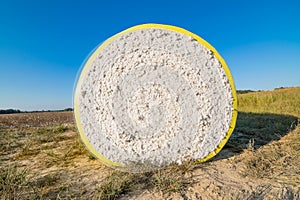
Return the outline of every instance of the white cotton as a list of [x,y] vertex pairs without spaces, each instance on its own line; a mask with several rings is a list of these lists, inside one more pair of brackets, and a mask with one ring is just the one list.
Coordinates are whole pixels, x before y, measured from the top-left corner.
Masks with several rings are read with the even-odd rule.
[[158,28],[144,28],[125,33],[117,37],[102,48],[89,64],[84,66],[84,71],[81,75],[77,87],[78,111],[82,128],[90,144],[104,157],[114,162],[126,165],[131,165],[135,163],[157,166],[163,166],[173,163],[181,163],[188,160],[200,160],[215,150],[227,134],[232,119],[233,103],[232,88],[223,67],[212,51],[201,44],[192,37],[176,31]]

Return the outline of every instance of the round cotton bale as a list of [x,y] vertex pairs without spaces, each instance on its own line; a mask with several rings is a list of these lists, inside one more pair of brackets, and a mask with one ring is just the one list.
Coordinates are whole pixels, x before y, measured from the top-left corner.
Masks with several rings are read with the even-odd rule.
[[156,24],[144,24],[132,27],[109,38],[95,49],[84,63],[77,81],[74,97],[74,111],[77,126],[82,140],[90,152],[107,165],[123,170],[132,171],[146,171],[174,163],[180,164],[185,161],[196,161],[203,162],[215,156],[222,148],[229,138],[235,126],[237,115],[237,101],[233,79],[226,63],[216,50],[207,42],[198,36],[184,29],[175,26]]

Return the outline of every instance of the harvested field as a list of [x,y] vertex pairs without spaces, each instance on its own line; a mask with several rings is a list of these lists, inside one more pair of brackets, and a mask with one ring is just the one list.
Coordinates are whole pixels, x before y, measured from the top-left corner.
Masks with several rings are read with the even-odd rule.
[[172,165],[158,171],[140,174],[133,174],[115,171],[103,165],[87,152],[78,135],[74,124],[72,112],[30,113],[0,115],[0,199],[185,199],[300,199],[300,128],[299,123],[300,87],[272,91],[248,93],[239,95],[239,114],[235,131],[226,146],[218,155],[208,162],[202,164],[184,163],[180,166]]
[[12,129],[21,128],[40,127],[51,126],[59,124],[67,124],[74,123],[74,121],[73,112],[38,112],[34,113],[30,113],[10,114],[6,114],[0,115],[0,128],[3,129]]

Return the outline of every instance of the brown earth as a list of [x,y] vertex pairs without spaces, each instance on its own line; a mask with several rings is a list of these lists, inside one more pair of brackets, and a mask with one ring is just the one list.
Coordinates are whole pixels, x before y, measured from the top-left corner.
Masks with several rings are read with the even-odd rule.
[[185,199],[300,199],[300,171],[299,162],[300,150],[299,146],[300,136],[300,128],[297,124],[297,117],[283,115],[267,114],[240,113],[235,131],[226,146],[218,155],[208,162],[200,164],[189,162],[179,166],[173,165],[157,171],[141,174],[132,174],[116,171],[105,166],[88,153],[80,140],[75,127],[72,112],[50,112],[48,113],[35,113],[0,115],[0,193],[1,199]]

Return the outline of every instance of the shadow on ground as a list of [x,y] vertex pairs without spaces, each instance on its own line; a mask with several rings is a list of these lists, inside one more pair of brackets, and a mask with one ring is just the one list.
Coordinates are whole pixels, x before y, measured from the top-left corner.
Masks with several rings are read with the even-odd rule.
[[268,113],[263,114],[251,113],[239,112],[236,127],[229,140],[223,149],[213,160],[218,160],[228,158],[234,155],[241,153],[243,150],[248,148],[257,149],[273,141],[277,141],[290,132],[295,129],[298,124],[298,118],[293,116],[287,115],[270,114]]

